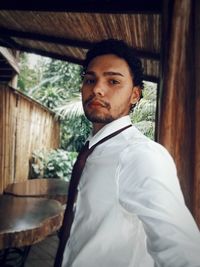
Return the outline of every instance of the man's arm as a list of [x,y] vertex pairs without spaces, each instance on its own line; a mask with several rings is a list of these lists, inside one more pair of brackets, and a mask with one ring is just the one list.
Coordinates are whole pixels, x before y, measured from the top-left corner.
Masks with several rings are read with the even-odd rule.
[[157,267],[200,267],[200,234],[192,216],[185,205],[176,173],[176,169],[173,160],[165,149],[159,145],[150,142],[150,143],[140,147],[129,148],[121,154],[121,168],[119,174],[119,203],[129,212],[137,215],[142,222],[147,236],[147,245],[148,251],[153,258]]

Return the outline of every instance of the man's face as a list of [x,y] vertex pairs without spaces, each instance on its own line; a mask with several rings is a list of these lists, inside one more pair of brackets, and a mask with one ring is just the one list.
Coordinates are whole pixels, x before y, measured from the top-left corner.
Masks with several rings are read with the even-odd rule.
[[86,116],[90,121],[94,123],[98,123],[102,124],[102,126],[125,115],[129,114],[130,109],[131,105],[137,102],[140,97],[140,89],[134,86],[132,76],[128,65],[125,60],[118,57],[112,54],[95,57],[90,63],[85,74],[81,91],[82,93],[82,99],[84,111]]

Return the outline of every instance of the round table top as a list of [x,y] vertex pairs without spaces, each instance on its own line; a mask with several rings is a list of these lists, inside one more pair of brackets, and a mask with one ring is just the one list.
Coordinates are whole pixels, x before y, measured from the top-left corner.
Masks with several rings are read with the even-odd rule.
[[0,195],[0,249],[3,249],[11,247],[20,247],[34,244],[42,240],[52,233],[58,230],[61,226],[63,218],[63,213],[64,211],[62,205],[58,201],[51,199],[23,197],[15,197],[7,195]]
[[10,184],[5,188],[4,193],[16,196],[31,197],[44,197],[57,200],[63,204],[66,204],[67,200],[68,184],[68,182],[64,181],[65,180],[50,178],[52,179],[46,179],[42,178],[40,179],[31,179],[21,182],[14,183]]

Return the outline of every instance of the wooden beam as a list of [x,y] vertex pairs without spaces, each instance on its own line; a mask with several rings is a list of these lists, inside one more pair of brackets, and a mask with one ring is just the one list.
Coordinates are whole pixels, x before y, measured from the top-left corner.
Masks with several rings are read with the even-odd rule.
[[195,64],[194,63],[195,82],[195,98],[194,96],[195,102],[194,108],[195,112],[195,123],[194,144],[194,190],[193,199],[194,211],[194,215],[200,227],[200,173],[200,121],[199,117],[200,111],[200,74],[199,76],[200,70],[200,17],[200,2],[199,0],[195,0],[194,3],[194,49],[195,47],[194,54],[194,58]]
[[[64,45],[74,47],[85,49],[90,49],[93,45],[93,43],[88,41],[84,41],[71,39],[61,37],[57,37],[48,35],[40,34],[32,32],[25,32],[8,29],[7,29],[0,27],[1,36],[10,37],[8,38],[16,37],[29,40],[40,41],[49,43],[56,44]],[[155,60],[160,60],[160,54],[154,52],[137,49],[135,49],[135,51],[138,56],[138,57],[143,58]]]
[[65,45],[75,47],[89,49],[93,44],[92,42],[79,40],[70,39],[61,37],[57,37],[49,35],[41,34],[32,32],[28,32],[13,30],[1,27],[0,28],[1,38],[4,37],[16,37],[30,40],[46,42],[50,43],[57,44]]
[[80,0],[68,1],[64,0],[50,1],[42,1],[34,0],[24,1],[20,0],[16,1],[10,0],[1,0],[0,5],[0,9],[9,10],[16,10],[37,11],[68,12],[106,13],[117,13],[121,14],[126,13],[135,13],[140,14],[144,13],[146,14],[150,13],[157,14],[161,13],[162,7],[162,0],[136,0],[132,1],[126,0],[100,0],[102,1],[94,0]]
[[193,27],[191,22],[192,18],[192,0],[179,0],[169,1],[167,0],[168,6],[167,14],[164,13],[164,23],[162,23],[162,32],[167,35],[164,39],[166,41],[163,46],[162,77],[161,75],[162,87],[160,93],[159,109],[158,136],[158,141],[166,147],[176,162],[177,171],[184,197],[187,205],[192,212],[194,212],[194,206],[192,201],[194,190],[194,164],[196,164],[194,157],[194,137],[195,99],[194,94],[195,90],[193,73],[194,59],[194,49],[192,33],[193,31]]
[[13,54],[11,50],[10,52],[7,48],[4,47],[0,47],[0,53],[6,60],[13,69],[18,73],[19,73],[19,65],[17,59]]
[[62,55],[52,52],[45,51],[40,49],[32,48],[20,45],[16,43],[12,42],[13,43],[6,42],[2,42],[0,39],[0,45],[6,47],[14,49],[12,48],[14,48],[21,51],[29,53],[33,53],[46,57],[54,58],[54,59],[66,61],[76,64],[82,65],[83,61],[83,60],[77,58],[69,57],[71,56]]

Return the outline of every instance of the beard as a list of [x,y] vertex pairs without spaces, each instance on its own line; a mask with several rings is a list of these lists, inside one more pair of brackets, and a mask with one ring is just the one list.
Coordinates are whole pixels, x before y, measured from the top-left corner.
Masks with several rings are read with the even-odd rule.
[[109,112],[111,108],[110,104],[107,102],[103,100],[96,99],[96,97],[92,96],[85,101],[84,100],[83,107],[86,118],[93,123],[102,123],[106,124],[112,122],[115,118],[110,114],[106,114],[101,111],[101,110],[99,111],[98,109],[93,111],[92,110],[90,107],[90,103],[91,105],[93,101],[98,101],[100,108],[102,108],[108,111]]
[[114,117],[108,114],[106,115],[95,113],[89,112],[89,111],[84,109],[85,115],[89,121],[91,121],[93,123],[100,123],[107,124],[113,121],[114,120],[116,119],[114,118],[112,118]]

